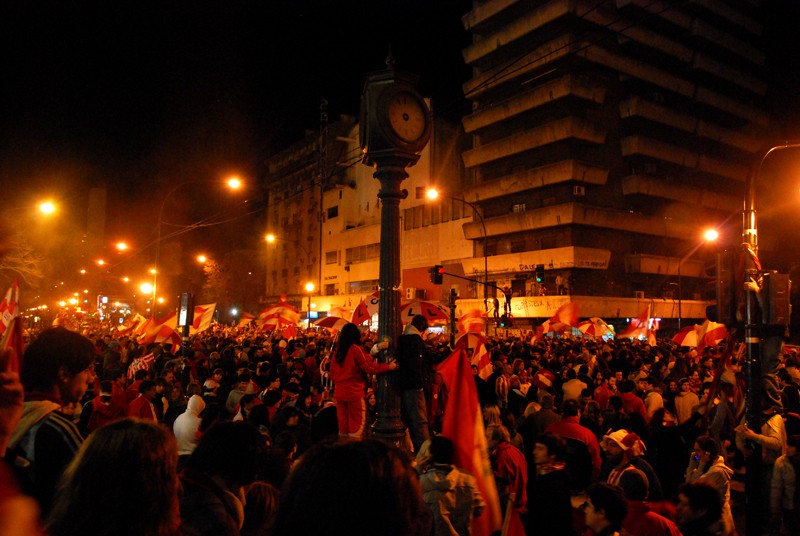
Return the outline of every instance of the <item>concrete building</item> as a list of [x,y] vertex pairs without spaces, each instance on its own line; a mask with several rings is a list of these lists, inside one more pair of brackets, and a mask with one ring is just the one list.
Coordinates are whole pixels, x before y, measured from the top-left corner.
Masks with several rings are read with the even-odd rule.
[[[462,87],[474,110],[462,123],[473,144],[462,156],[466,170],[465,199],[480,206],[484,218],[491,279],[512,285],[515,297],[530,294],[528,273],[535,264],[545,264],[545,286],[550,296],[566,282],[573,297],[580,296],[589,308],[605,318],[636,315],[637,302],[657,304],[666,318],[687,318],[702,318],[706,300],[714,294],[707,268],[717,247],[703,244],[703,229],[718,228],[724,241],[737,242],[746,174],[768,126],[768,115],[760,108],[767,88],[761,76],[764,66],[757,1],[694,0],[680,4],[647,0],[619,0],[615,2],[486,0],[474,2],[462,23],[473,34],[473,44],[462,52],[474,75]],[[466,237],[481,246],[484,228],[477,220],[465,226]],[[480,257],[464,267],[470,274],[483,270]]]

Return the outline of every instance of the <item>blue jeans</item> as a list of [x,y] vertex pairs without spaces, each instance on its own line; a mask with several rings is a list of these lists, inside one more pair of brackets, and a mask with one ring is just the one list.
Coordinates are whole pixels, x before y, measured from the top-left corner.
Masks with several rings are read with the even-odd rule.
[[763,337],[761,345],[761,372],[763,395],[769,400],[769,404],[774,407],[781,413],[783,409],[782,406],[780,390],[777,382],[777,374],[778,366],[781,361],[780,355],[783,342],[783,335],[769,333]]
[[419,452],[422,443],[430,437],[427,410],[423,389],[412,389],[402,391],[402,400],[410,436],[415,452]]

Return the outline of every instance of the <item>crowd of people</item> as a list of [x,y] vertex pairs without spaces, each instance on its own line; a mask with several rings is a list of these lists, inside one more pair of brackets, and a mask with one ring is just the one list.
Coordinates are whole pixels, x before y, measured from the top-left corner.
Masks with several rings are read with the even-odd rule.
[[[424,317],[414,318],[394,347],[376,340],[375,333],[348,323],[339,333],[311,329],[290,340],[250,328],[213,328],[197,335],[184,348],[142,344],[99,327],[82,334],[54,327],[35,335],[25,349],[20,376],[0,370],[0,504],[0,534],[125,534],[292,535],[330,532],[334,534],[463,535],[491,508],[474,475],[455,464],[453,438],[441,435],[448,394],[435,367],[452,353],[444,337],[430,334]],[[752,448],[762,448],[764,510],[771,514],[764,530],[776,534],[800,534],[797,476],[800,465],[800,373],[795,350],[783,350],[779,381],[782,405],[765,402],[763,428],[754,432],[743,425],[743,385],[735,350],[710,346],[699,352],[664,342],[651,346],[643,341],[492,336],[484,342],[494,370],[488,377],[473,366],[475,387],[482,408],[489,458],[505,521],[502,531],[511,535],[736,535],[730,489]],[[407,430],[405,440],[395,447],[372,437],[377,415],[375,375],[394,374]]]

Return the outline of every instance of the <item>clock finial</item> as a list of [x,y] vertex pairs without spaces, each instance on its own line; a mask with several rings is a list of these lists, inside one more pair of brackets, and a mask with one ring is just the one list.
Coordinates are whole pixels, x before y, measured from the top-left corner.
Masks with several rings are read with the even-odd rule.
[[395,61],[393,57],[392,52],[391,44],[390,42],[389,47],[388,54],[385,60],[385,65],[386,63],[387,68],[391,69],[394,67]]

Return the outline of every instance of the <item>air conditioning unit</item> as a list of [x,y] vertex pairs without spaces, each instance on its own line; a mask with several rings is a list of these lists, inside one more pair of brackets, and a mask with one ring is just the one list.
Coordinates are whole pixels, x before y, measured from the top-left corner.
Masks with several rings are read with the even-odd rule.
[[405,289],[405,297],[410,300],[416,298],[416,295],[417,289],[412,287],[409,287]]
[[644,299],[645,297],[645,292],[643,291],[635,291],[634,294],[635,298],[638,299]]
[[579,185],[574,185],[573,188],[573,195],[576,196],[585,196],[585,186]]

